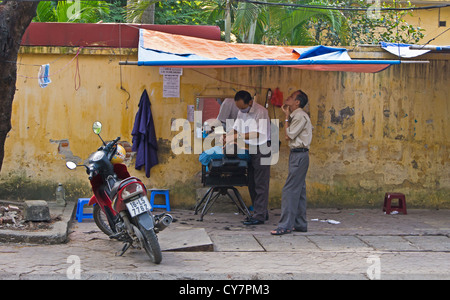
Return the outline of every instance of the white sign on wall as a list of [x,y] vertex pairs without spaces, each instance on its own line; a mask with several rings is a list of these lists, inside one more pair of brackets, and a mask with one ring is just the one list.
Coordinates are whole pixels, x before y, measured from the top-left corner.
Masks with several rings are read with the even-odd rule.
[[183,73],[183,69],[181,68],[160,67],[159,71],[160,75],[163,75],[163,98],[179,98],[180,96],[180,77]]

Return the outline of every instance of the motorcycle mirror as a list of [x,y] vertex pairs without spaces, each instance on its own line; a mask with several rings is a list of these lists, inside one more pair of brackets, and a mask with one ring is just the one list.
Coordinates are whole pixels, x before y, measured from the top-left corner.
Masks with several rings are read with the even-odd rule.
[[67,168],[71,170],[75,169],[77,166],[74,162],[70,161],[67,161],[66,164]]
[[94,133],[98,135],[100,134],[102,127],[102,126],[101,122],[97,121],[95,123],[94,121],[92,128]]

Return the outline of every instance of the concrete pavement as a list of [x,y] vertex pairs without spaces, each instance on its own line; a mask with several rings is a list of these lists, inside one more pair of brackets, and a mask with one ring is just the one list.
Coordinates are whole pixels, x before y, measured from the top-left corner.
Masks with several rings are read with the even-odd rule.
[[[176,210],[171,213],[177,219],[168,229],[158,234],[163,253],[163,262],[158,265],[151,264],[143,250],[131,249],[122,257],[114,256],[123,246],[120,242],[110,240],[100,232],[93,221],[87,220],[81,223],[74,222],[70,228],[67,243],[51,245],[0,243],[0,279],[198,279],[207,280],[230,279],[276,279],[450,279],[450,210],[438,210],[409,209],[407,215],[386,215],[379,209],[309,209],[308,214],[309,224],[308,232],[272,237],[269,232],[276,227],[280,212],[276,209],[270,211],[270,220],[263,225],[249,226],[242,225],[243,216],[234,212],[213,212],[205,216],[203,222],[198,221],[198,216],[187,210]],[[340,224],[331,224],[326,220],[337,220]]]

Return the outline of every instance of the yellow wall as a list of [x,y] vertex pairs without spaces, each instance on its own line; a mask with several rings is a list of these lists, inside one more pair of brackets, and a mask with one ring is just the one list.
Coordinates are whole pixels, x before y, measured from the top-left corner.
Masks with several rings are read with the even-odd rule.
[[[131,142],[131,132],[141,93],[146,88],[150,96],[157,137],[159,141],[159,164],[152,169],[150,179],[145,178],[143,171],[134,170],[134,159],[128,163],[132,175],[142,178],[148,187],[171,188],[171,204],[175,207],[192,207],[195,203],[196,189],[201,187],[198,155],[174,155],[170,149],[171,140],[179,131],[171,132],[171,119],[187,117],[187,105],[194,105],[197,95],[234,95],[234,90],[247,89],[253,94],[255,89],[242,87],[237,83],[257,87],[258,102],[262,103],[267,89],[279,87],[286,96],[299,87],[309,95],[311,118],[314,127],[310,167],[307,178],[309,206],[356,207],[381,207],[385,191],[406,192],[408,205],[412,207],[450,207],[449,120],[450,109],[448,80],[449,56],[432,54],[430,64],[411,64],[395,66],[376,74],[307,71],[275,67],[206,69],[184,69],[181,78],[181,98],[162,98],[163,79],[157,67],[122,66],[122,85],[128,92],[121,90],[119,60],[136,60],[135,52],[122,50],[122,57],[117,49],[99,50],[84,49],[78,59],[81,80],[79,89],[75,90],[76,60],[72,61],[76,49],[68,48],[23,47],[19,59],[18,74],[36,78],[39,69],[36,65],[51,62],[52,83],[47,88],[40,88],[35,78],[18,77],[16,94],[13,106],[12,129],[6,142],[5,159],[1,177],[3,184],[16,175],[26,177],[25,181],[46,184],[51,191],[59,180],[67,186],[74,182],[87,183],[87,176],[82,168],[70,172],[65,166],[65,160],[74,156],[85,159],[100,145],[100,140],[91,131],[92,123],[98,119],[104,126],[102,137],[109,140],[121,135],[122,140]],[[282,127],[280,133],[282,144],[279,162],[271,168],[270,205],[274,207],[280,206],[281,190],[287,175],[288,151]],[[383,52],[361,53],[354,52],[353,55],[391,58]],[[249,205],[249,193],[243,188],[241,193]],[[276,107],[276,116],[283,121],[282,111]],[[75,193],[74,197],[88,197],[89,189],[84,196]],[[269,106],[269,115],[273,118],[273,108]],[[62,143],[69,141],[68,147]]]
[[[413,11],[411,16],[407,15],[405,19],[408,24],[425,29],[424,34],[424,38],[416,44],[424,44],[432,40],[429,44],[432,45],[450,45],[450,31],[445,32],[450,26],[450,7],[445,7],[443,8],[437,9],[417,10]],[[420,7],[436,5],[449,4],[450,1],[436,0],[421,0],[417,1],[410,1],[416,7]],[[446,21],[446,27],[439,26],[439,21]]]

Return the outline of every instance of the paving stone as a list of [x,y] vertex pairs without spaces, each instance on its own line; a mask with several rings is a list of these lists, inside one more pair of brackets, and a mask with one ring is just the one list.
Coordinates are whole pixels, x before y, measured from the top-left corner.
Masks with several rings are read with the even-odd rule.
[[244,252],[255,252],[264,251],[264,249],[252,235],[246,234],[243,235],[237,234],[233,235],[211,235],[211,239],[213,240],[214,246],[215,251],[226,252],[231,252],[235,251]]
[[359,238],[375,249],[381,251],[417,251],[419,247],[417,247],[407,240],[401,236],[359,236]]
[[450,251],[450,238],[446,236],[407,236],[405,238],[416,246],[421,250],[432,251]]
[[374,249],[366,244],[357,237],[355,236],[308,236],[309,239],[322,250],[333,251],[370,251]]
[[214,251],[213,243],[206,232],[204,228],[181,229],[173,228],[169,228],[165,230],[158,234],[160,246],[162,251]]
[[305,236],[300,236],[289,234],[280,236],[262,235],[255,235],[255,237],[266,251],[271,252],[285,252],[307,250],[318,250],[318,247],[313,243]]
[[[271,211],[271,221],[257,226],[247,226],[237,229],[242,223],[243,216],[232,213],[216,213],[203,222],[198,222],[192,212],[172,212],[178,220],[158,235],[162,248],[169,249],[169,237],[180,239],[182,244],[201,233],[198,227],[203,227],[216,246],[214,252],[164,251],[162,264],[156,265],[151,263],[146,253],[141,249],[130,249],[122,258],[115,254],[123,247],[121,242],[111,240],[99,230],[91,220],[81,223],[73,222],[67,243],[47,245],[32,245],[21,242],[14,244],[9,237],[7,243],[0,243],[0,279],[70,279],[71,272],[79,268],[81,279],[153,279],[164,280],[173,279],[226,280],[233,279],[240,280],[345,279],[372,279],[368,273],[378,266],[381,280],[398,279],[450,279],[450,261],[448,221],[449,210],[416,210],[410,209],[408,215],[388,216],[380,214],[380,210],[343,211],[331,218],[341,221],[342,226],[310,221],[307,233],[296,233],[279,237],[271,236],[269,231],[276,228],[279,210]],[[311,209],[310,213],[320,217],[330,215]],[[79,258],[79,265],[74,264],[73,257]],[[190,233],[194,236],[188,237],[185,232],[195,228]],[[425,224],[425,220],[433,220],[433,225]],[[409,247],[416,247],[416,251],[410,251]],[[280,253],[281,249],[293,249]],[[181,232],[177,236],[172,230]],[[295,289],[295,284],[287,283]]]

